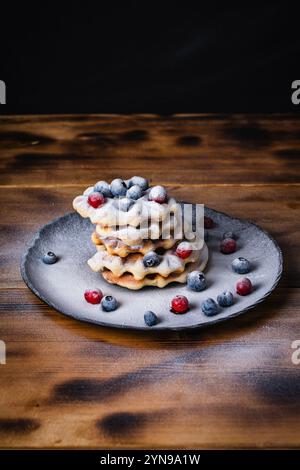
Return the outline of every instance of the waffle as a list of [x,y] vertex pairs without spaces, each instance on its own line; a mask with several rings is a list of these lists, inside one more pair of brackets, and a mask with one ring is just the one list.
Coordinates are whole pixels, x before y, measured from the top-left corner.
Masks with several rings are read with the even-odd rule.
[[101,239],[99,235],[95,231],[92,235],[92,240],[96,247],[104,246],[107,252],[111,255],[115,255],[119,256],[123,258],[132,253],[140,253],[144,255],[150,251],[154,251],[158,249],[169,249],[173,247],[178,241],[173,238],[166,239],[150,240],[145,240],[139,245],[133,245],[131,246],[126,244],[122,241],[117,239],[109,238],[105,238]]
[[208,250],[206,244],[201,253],[201,259],[197,262],[189,263],[186,267],[184,271],[180,273],[171,273],[168,277],[164,277],[158,274],[151,274],[137,281],[131,273],[125,273],[121,276],[115,276],[112,272],[108,270],[104,270],[102,274],[105,280],[110,283],[133,290],[138,290],[146,286],[153,286],[157,287],[162,288],[173,282],[184,283],[186,282],[187,274],[194,270],[204,270],[208,260]]
[[[73,202],[73,207],[82,217],[89,218],[96,227],[91,239],[98,251],[87,261],[93,271],[100,272],[108,282],[134,290],[140,289],[145,286],[156,286],[161,288],[172,282],[184,283],[189,271],[196,269],[204,269],[208,259],[208,249],[204,242],[201,229],[195,222],[201,220],[194,210],[187,212],[183,205],[167,195],[164,188],[157,186],[141,191],[138,187],[138,193],[128,194],[130,198],[121,205],[119,197],[112,197],[111,191],[106,192],[111,197],[106,197],[102,205],[94,208],[95,201],[89,200],[89,196],[95,189],[90,186],[83,194],[75,198]],[[187,240],[192,243],[193,250],[188,258],[183,259],[175,253],[175,249],[179,243]],[[151,267],[144,266],[144,256],[153,250],[161,257],[158,265]],[[133,179],[125,181],[120,191],[114,187],[114,192],[121,192],[133,184]],[[141,184],[140,188],[145,188],[145,178],[135,178]],[[135,200],[131,198],[135,194],[142,196]],[[197,230],[197,234],[193,233],[192,226]]]
[[184,271],[186,264],[199,261],[201,253],[200,250],[194,250],[188,258],[184,259],[177,256],[172,249],[166,251],[161,257],[161,262],[157,266],[149,267],[145,267],[143,263],[143,255],[140,253],[129,254],[125,259],[115,255],[111,255],[106,251],[104,246],[100,246],[96,254],[87,261],[91,269],[96,272],[103,271],[106,269],[110,271],[114,276],[119,277],[126,273],[132,274],[135,280],[141,280],[150,274],[158,274],[165,278],[174,273],[180,273]]
[[161,204],[148,200],[148,195],[149,189],[145,192],[144,196],[137,200],[127,212],[120,211],[118,207],[118,198],[107,198],[106,203],[102,206],[98,208],[94,208],[88,204],[88,197],[91,192],[93,192],[93,187],[89,187],[82,195],[76,197],[73,202],[73,208],[84,218],[89,218],[93,224],[100,224],[104,226],[114,226],[119,225],[123,226],[130,225],[134,227],[137,227],[149,219],[153,222],[157,222],[165,220],[171,213],[176,215],[180,210],[180,205],[175,199],[170,197],[167,203]]
[[123,226],[114,228],[110,226],[105,226],[98,224],[96,226],[96,232],[100,237],[102,239],[109,238],[116,239],[120,240],[127,245],[131,246],[140,245],[146,240],[157,240],[160,238],[166,239],[171,237],[174,232],[174,228],[177,222],[173,219],[167,222],[163,223],[152,223],[147,227],[137,227],[129,226],[123,227]]

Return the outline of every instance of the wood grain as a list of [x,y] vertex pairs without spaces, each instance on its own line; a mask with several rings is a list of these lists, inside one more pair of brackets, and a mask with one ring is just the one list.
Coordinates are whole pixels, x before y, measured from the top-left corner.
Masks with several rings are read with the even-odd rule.
[[[1,388],[0,401],[0,446],[18,448],[68,447],[92,448],[262,448],[300,447],[300,367],[291,363],[292,341],[299,339],[300,287],[299,257],[300,201],[299,161],[300,151],[300,123],[296,116],[186,115],[163,117],[151,115],[113,116],[79,116],[20,116],[0,118],[1,213],[0,226],[1,259],[0,284],[0,337],[7,345],[7,365],[0,365]],[[150,177],[154,183],[167,184],[170,192],[180,199],[204,203],[210,207],[252,220],[271,232],[283,250],[285,263],[284,276],[278,288],[267,301],[240,318],[200,331],[164,333],[120,331],[76,322],[47,307],[26,288],[19,275],[19,259],[27,243],[41,225],[71,210],[72,198],[97,179],[108,179],[119,176],[128,177],[139,173]]]
[[0,133],[1,163],[1,183],[12,185],[18,184],[25,185],[27,180],[32,185],[62,185],[78,183],[85,185],[92,181],[95,169],[105,172],[106,177],[111,179],[122,174],[124,178],[129,177],[134,173],[142,173],[156,182],[167,184],[179,183],[185,185],[187,181],[191,184],[234,183],[256,183],[300,182],[299,171],[300,127],[299,121],[293,117],[266,118],[257,116],[229,116],[221,119],[195,115],[193,118],[176,116],[166,118],[155,116],[120,116],[112,117],[90,116],[78,116],[74,119],[61,117],[55,118],[38,117],[24,118],[20,123],[13,118],[2,120]]

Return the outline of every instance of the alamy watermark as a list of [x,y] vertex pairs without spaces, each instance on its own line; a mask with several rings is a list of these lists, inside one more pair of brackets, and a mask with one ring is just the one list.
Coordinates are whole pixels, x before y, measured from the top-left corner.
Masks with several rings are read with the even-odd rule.
[[159,205],[154,206],[145,204],[143,200],[137,201],[134,206],[134,212],[130,217],[137,217],[140,222],[138,227],[134,227],[128,223],[128,213],[122,209],[124,198],[120,198],[113,203],[118,210],[111,212],[109,226],[112,232],[122,236],[122,239],[126,238],[132,246],[139,239],[147,240],[166,239],[185,240],[190,243],[192,250],[199,250],[203,248],[204,240],[204,204],[173,203],[167,204],[163,207]]
[[2,80],[0,80],[0,104],[6,104],[6,86],[4,81]]
[[[300,103],[300,80],[294,80],[291,85],[291,87],[293,91],[291,96],[291,100],[294,105],[299,105]],[[4,81],[0,79],[0,104],[6,104],[6,85]]]
[[0,340],[0,365],[5,365],[6,363],[6,345],[4,341],[2,340]]
[[300,363],[300,340],[296,340],[292,342],[291,347],[292,349],[296,349],[295,350],[292,354],[291,359],[293,364],[295,365],[299,365]]
[[291,86],[292,90],[294,90],[291,96],[291,100],[294,105],[299,105],[300,101],[300,80],[294,80]]

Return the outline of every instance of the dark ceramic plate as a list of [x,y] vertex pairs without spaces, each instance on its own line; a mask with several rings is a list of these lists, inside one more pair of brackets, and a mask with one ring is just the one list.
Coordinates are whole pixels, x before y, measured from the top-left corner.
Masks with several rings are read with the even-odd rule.
[[[190,291],[185,285],[175,283],[161,289],[150,286],[138,291],[131,291],[124,288],[108,284],[101,275],[92,271],[87,264],[87,260],[95,253],[95,248],[91,241],[92,225],[88,219],[83,219],[76,213],[70,213],[49,223],[39,230],[21,260],[21,274],[28,287],[41,299],[60,312],[79,320],[100,325],[122,328],[146,329],[143,318],[145,310],[153,310],[161,320],[153,329],[166,329],[175,330],[202,327],[234,317],[248,310],[266,298],[276,286],[282,273],[282,253],[276,242],[261,228],[247,221],[234,218],[222,213],[206,208],[206,215],[211,216],[215,222],[215,227],[209,231],[210,238],[208,242],[210,256],[208,265],[205,269],[208,286],[206,290],[199,293]],[[251,280],[255,289],[249,296],[241,297],[235,294],[234,306],[222,309],[216,317],[206,317],[201,311],[201,303],[206,297],[216,298],[219,293],[225,290],[235,291],[235,284],[241,276],[232,272],[231,261],[240,255],[252,261],[253,270],[247,275]],[[99,306],[88,304],[83,297],[84,290],[98,287],[106,294],[114,295],[119,301],[119,308],[113,312],[103,312]],[[224,255],[219,252],[219,245],[223,232],[233,230],[238,236],[238,251],[230,255]],[[183,315],[175,315],[169,311],[170,300],[177,294],[187,295],[191,305],[190,311]],[[48,251],[54,251],[60,260],[55,264],[47,265],[42,262],[42,255]]]

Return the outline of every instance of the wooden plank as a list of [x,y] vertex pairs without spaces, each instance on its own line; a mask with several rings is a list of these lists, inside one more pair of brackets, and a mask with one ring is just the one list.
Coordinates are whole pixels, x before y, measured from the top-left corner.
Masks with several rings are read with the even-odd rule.
[[264,303],[240,318],[202,331],[175,333],[140,333],[107,329],[79,323],[65,317],[42,305],[29,291],[10,289],[8,295],[0,291],[1,319],[1,337],[7,342],[7,365],[1,366],[0,431],[2,447],[24,447],[177,448],[296,447],[300,446],[299,426],[300,412],[299,399],[300,367],[291,363],[291,342],[296,339],[300,301],[300,290],[280,288]]
[[71,184],[78,183],[87,185],[95,179],[95,169],[100,178],[129,177],[134,173],[144,174],[155,182],[172,184],[177,183],[256,183],[300,182],[299,160],[300,148],[300,121],[293,116],[282,118],[231,115],[223,117],[191,116],[173,116],[167,117],[134,115],[132,116],[91,116],[59,117],[51,116],[14,118],[2,118],[0,122],[0,150],[1,154],[0,169],[0,184],[11,185],[20,185]]
[[[300,128],[298,116],[268,115],[177,115],[164,117],[152,115],[112,116],[17,116],[0,118],[0,189],[1,211],[0,228],[1,258],[0,285],[0,337],[7,345],[7,365],[0,365],[1,382],[0,405],[0,447],[167,448],[188,448],[299,447],[299,382],[300,367],[291,363],[292,341],[299,339],[298,322],[300,306],[299,271],[300,187],[299,182]],[[165,333],[121,331],[76,322],[49,308],[32,294],[22,282],[18,269],[20,255],[36,230],[45,223],[72,210],[71,200],[96,179],[126,178],[138,173],[151,177],[154,184],[167,184],[169,191],[179,199],[202,203],[235,216],[252,220],[270,232],[276,239],[283,250],[285,265],[283,278],[278,288],[263,304],[239,318],[202,331]]]

